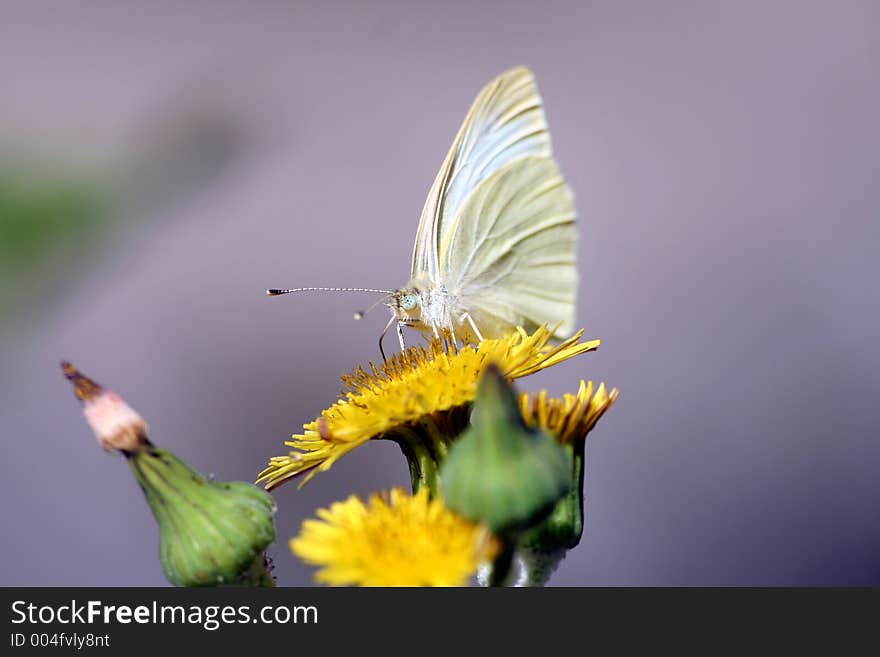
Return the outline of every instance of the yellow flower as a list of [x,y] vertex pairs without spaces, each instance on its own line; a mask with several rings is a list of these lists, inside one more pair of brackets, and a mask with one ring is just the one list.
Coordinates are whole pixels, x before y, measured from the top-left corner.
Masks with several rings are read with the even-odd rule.
[[575,443],[585,438],[586,434],[591,430],[598,420],[617,398],[619,393],[617,387],[607,392],[604,383],[600,383],[594,394],[592,381],[588,382],[581,380],[577,395],[566,394],[561,398],[548,398],[546,390],[536,394],[522,394],[519,398],[519,406],[524,420],[529,427],[538,425],[556,437],[563,444]]
[[[326,471],[343,455],[373,438],[389,437],[419,428],[437,432],[437,424],[452,422],[454,414],[445,413],[473,401],[481,374],[490,363],[496,364],[507,379],[511,380],[531,374],[598,347],[600,340],[580,342],[583,330],[556,346],[549,344],[551,331],[542,326],[530,336],[522,329],[504,338],[482,341],[477,347],[465,346],[456,351],[445,347],[437,339],[425,347],[414,347],[397,354],[380,367],[371,363],[370,372],[360,367],[342,377],[344,388],[341,398],[312,422],[304,425],[304,433],[295,435],[284,444],[294,449],[288,455],[270,458],[268,467],[259,474],[257,482],[264,482],[267,489],[271,489],[298,475],[308,472],[303,485],[318,471]],[[439,433],[449,433],[449,427],[439,426]]]
[[411,497],[401,489],[393,489],[389,496],[374,494],[366,505],[354,495],[317,512],[320,520],[310,519],[304,521],[299,535],[290,541],[291,551],[309,564],[321,566],[314,576],[316,581],[332,585],[389,586],[463,586],[481,563],[491,560],[499,550],[497,542],[486,529],[453,513],[438,499],[430,500],[426,488]]

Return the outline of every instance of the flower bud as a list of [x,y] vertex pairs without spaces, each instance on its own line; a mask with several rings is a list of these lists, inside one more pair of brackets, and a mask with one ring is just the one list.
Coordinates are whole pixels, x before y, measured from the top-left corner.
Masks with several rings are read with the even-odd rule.
[[62,362],[63,373],[73,385],[75,394],[83,404],[84,415],[102,447],[109,451],[119,451],[126,457],[158,524],[160,533],[160,559],[165,577],[173,584],[180,586],[230,584],[273,585],[263,551],[275,538],[273,519],[275,508],[272,496],[248,483],[210,481],[169,452],[152,444],[147,437],[147,426],[144,420],[115,393],[105,389],[79,372],[69,362]]
[[180,586],[198,586],[235,583],[251,568],[255,560],[262,559],[262,552],[275,538],[273,519],[275,505],[269,494],[246,482],[214,482],[206,479],[168,451],[150,445],[129,457],[129,464],[144,493],[159,526],[160,536],[160,558],[165,576],[173,584]]
[[94,432],[101,447],[108,451],[120,451],[124,453],[133,453],[147,443],[147,425],[141,416],[136,412],[117,394],[104,388],[78,371],[71,363],[64,361],[61,364],[64,375],[73,384],[75,396],[83,403],[83,412],[87,422]]
[[470,426],[452,446],[442,466],[440,479],[443,498],[449,508],[475,521],[484,523],[496,534],[528,527],[539,521],[551,511],[555,503],[568,491],[571,469],[570,457],[560,445],[541,430],[527,428],[522,419],[511,386],[495,367],[489,367],[480,382]]

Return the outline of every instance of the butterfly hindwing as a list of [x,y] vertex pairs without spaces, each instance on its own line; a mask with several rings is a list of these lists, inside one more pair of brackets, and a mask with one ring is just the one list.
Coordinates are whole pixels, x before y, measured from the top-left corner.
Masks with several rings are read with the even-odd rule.
[[530,331],[545,323],[552,326],[562,321],[556,335],[564,338],[573,332],[577,286],[575,213],[572,196],[556,164],[550,157],[532,156],[515,159],[482,181],[468,196],[455,219],[456,229],[446,235],[439,252],[441,278],[452,298],[457,300],[457,312],[469,312],[484,337],[494,337],[512,331],[519,325]]

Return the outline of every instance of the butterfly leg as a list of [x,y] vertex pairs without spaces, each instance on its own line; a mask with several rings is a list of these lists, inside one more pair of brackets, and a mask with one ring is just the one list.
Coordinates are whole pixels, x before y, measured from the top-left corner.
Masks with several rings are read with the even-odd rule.
[[451,321],[448,328],[443,331],[445,339],[450,350],[456,353],[458,352],[458,342],[457,337],[454,330],[454,325]]
[[399,340],[401,351],[404,351],[406,348],[403,331],[403,326],[399,321],[397,324],[397,332]]
[[469,313],[465,312],[459,320],[460,323],[467,319],[470,326],[474,332],[478,340],[482,342],[484,338],[483,337]]
[[[383,362],[388,362],[383,348],[383,340],[387,332],[391,325],[395,321],[395,317],[392,317],[385,326],[379,338],[379,349],[382,356]],[[400,326],[398,322],[398,332],[400,332]],[[402,343],[402,337],[401,340]]]

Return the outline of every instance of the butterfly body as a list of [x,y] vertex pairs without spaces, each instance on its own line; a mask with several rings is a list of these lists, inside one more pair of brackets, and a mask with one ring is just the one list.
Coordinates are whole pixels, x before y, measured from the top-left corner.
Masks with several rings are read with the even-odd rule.
[[412,279],[405,287],[396,291],[387,304],[391,310],[393,318],[399,325],[417,330],[427,338],[448,336],[457,341],[477,343],[483,337],[475,330],[466,310],[462,305],[458,296],[450,294],[443,283],[431,280],[423,275]]

